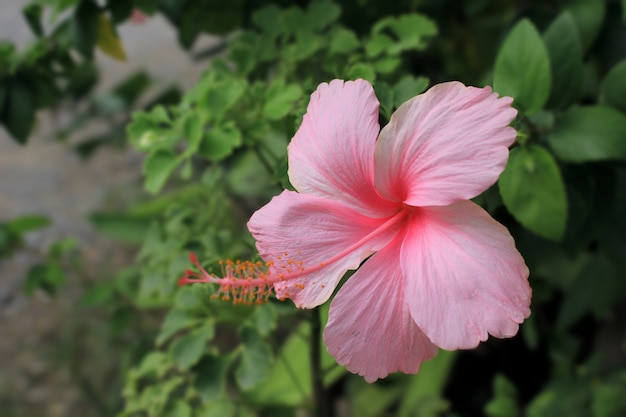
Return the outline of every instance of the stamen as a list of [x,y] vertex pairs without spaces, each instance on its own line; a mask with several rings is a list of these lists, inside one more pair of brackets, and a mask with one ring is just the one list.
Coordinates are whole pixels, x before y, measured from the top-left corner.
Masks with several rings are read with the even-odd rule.
[[[268,300],[271,294],[275,283],[293,280],[318,271],[326,266],[335,262],[361,247],[368,241],[373,239],[390,230],[407,216],[408,211],[401,210],[367,235],[352,245],[323,262],[307,267],[302,260],[289,259],[289,252],[283,252],[275,257],[277,262],[260,262],[223,260],[219,261],[222,277],[211,274],[200,265],[195,254],[191,253],[189,257],[190,261],[200,272],[187,270],[184,276],[179,279],[178,284],[183,285],[197,283],[212,283],[220,285],[219,291],[212,297],[227,300],[231,300],[236,304],[245,304],[262,303]],[[298,282],[294,284],[294,288],[301,290],[305,289],[305,283]],[[289,291],[282,294],[285,298],[290,298]],[[301,251],[297,250],[296,255],[301,256]]]

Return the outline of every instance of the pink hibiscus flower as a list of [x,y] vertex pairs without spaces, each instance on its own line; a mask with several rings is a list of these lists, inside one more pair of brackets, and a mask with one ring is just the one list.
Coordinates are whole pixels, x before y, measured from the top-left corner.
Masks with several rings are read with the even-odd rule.
[[512,337],[528,314],[531,295],[527,268],[506,228],[469,200],[493,185],[507,162],[509,146],[515,141],[516,131],[508,125],[517,116],[510,97],[499,98],[489,87],[476,88],[453,82],[439,84],[401,105],[381,132],[378,120],[379,103],[369,82],[336,80],[322,85],[312,94],[306,116],[288,148],[289,179],[298,192],[285,190],[254,214],[247,225],[257,241],[258,251],[267,264],[225,263],[223,279],[206,273],[189,273],[180,282],[218,282],[224,295],[239,300],[264,299],[272,287],[279,298],[290,298],[300,308],[311,308],[327,302],[346,271],[358,269],[332,299],[324,340],[330,353],[342,366],[372,382],[396,371],[416,373],[422,361],[432,358],[440,347],[447,350],[472,348],[489,336]]

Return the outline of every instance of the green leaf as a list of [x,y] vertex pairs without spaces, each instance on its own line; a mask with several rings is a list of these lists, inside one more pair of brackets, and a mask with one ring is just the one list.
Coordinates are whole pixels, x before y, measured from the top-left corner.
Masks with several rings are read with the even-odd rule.
[[149,155],[146,159],[143,166],[143,171],[146,177],[145,183],[144,185],[147,191],[153,194],[159,192],[179,162],[179,157],[173,152],[163,150],[159,150]]
[[[2,123],[4,119],[4,113],[5,105],[7,102],[9,88],[7,84],[7,80],[0,78],[0,123]],[[0,68],[2,65],[1,60],[0,62]]]
[[394,40],[390,37],[384,34],[375,34],[366,42],[365,47],[367,57],[372,58],[376,57],[386,51],[394,45]]
[[235,407],[232,402],[226,399],[221,399],[209,402],[205,402],[196,412],[195,417],[233,417],[235,414]]
[[179,399],[174,402],[167,410],[162,417],[192,417],[192,408],[188,405],[186,401]]
[[282,20],[275,18],[281,14],[281,9],[274,4],[270,4],[255,11],[252,15],[252,22],[260,29],[272,38],[276,37],[283,31]]
[[424,15],[413,13],[415,14],[406,14],[399,17],[388,17],[383,19],[374,25],[373,29],[373,33],[380,34],[384,29],[388,29],[395,35],[396,41],[385,51],[389,54],[396,54],[409,49],[423,50],[427,45],[427,40],[438,33],[437,27],[434,21]]
[[611,69],[602,82],[600,89],[600,101],[604,104],[611,106],[625,113],[626,113],[626,60],[622,60]]
[[114,299],[115,293],[115,289],[113,285],[107,282],[108,283],[96,284],[85,293],[80,300],[80,304],[86,306],[107,306],[109,303],[117,301]]
[[93,227],[105,235],[131,243],[141,243],[146,236],[152,220],[148,218],[140,218],[121,213],[93,213],[88,218]]
[[440,412],[446,411],[449,405],[445,399],[443,392],[452,370],[457,356],[457,352],[446,351],[440,350],[435,358],[423,363],[418,374],[411,376],[405,392],[400,403],[399,411],[395,417],[409,417],[417,415],[436,415],[428,412],[434,407],[438,407]]
[[241,361],[235,372],[236,381],[240,388],[246,391],[252,389],[266,379],[271,369],[272,357],[272,353],[268,344],[264,341],[255,330],[245,327],[241,332],[242,348]]
[[132,14],[134,7],[137,7],[131,1],[125,0],[107,0],[107,8],[110,12],[113,23],[117,25],[124,22],[130,18]]
[[196,377],[194,381],[194,387],[204,402],[215,401],[224,395],[226,384],[226,374],[233,361],[234,355],[222,356],[218,356],[206,355],[201,361],[196,368]]
[[394,104],[396,108],[408,100],[425,91],[428,86],[429,82],[428,78],[422,77],[405,76],[399,81],[396,84],[393,88]]
[[42,23],[42,15],[43,9],[41,5],[35,3],[31,3],[23,8],[23,13],[30,28],[34,34],[38,37],[42,37],[44,33]]
[[97,32],[97,46],[102,52],[114,59],[121,61],[126,61],[127,58],[121,41],[119,37],[115,32],[115,30],[110,20],[106,14],[100,13],[98,17]]
[[17,141],[22,144],[26,142],[31,131],[35,120],[35,100],[32,90],[24,83],[18,80],[13,79],[10,83],[6,100],[4,116],[4,123],[8,131],[13,137]]
[[363,63],[356,63],[348,70],[347,74],[348,78],[353,80],[361,78],[368,81],[372,84],[376,78],[376,74],[374,69],[370,65]]
[[548,135],[548,142],[558,158],[564,161],[577,163],[606,160],[626,160],[626,116],[613,108],[601,106],[589,106],[585,107],[572,108],[557,119],[554,130]]
[[161,346],[179,331],[188,329],[196,326],[202,323],[202,321],[195,317],[189,315],[187,312],[172,308],[166,316],[156,340],[157,346]]
[[188,369],[197,363],[205,352],[207,343],[214,337],[214,328],[212,322],[207,322],[204,326],[193,331],[175,340],[172,344],[169,350],[174,361],[180,369],[184,370]]
[[555,108],[564,109],[578,100],[581,92],[583,69],[583,53],[576,23],[570,12],[565,11],[549,26],[544,35],[544,40],[550,57],[552,73],[551,72],[552,88],[548,105]]
[[540,146],[532,144],[523,148],[516,148],[511,151],[508,163],[498,182],[503,202],[511,214],[525,227],[538,235],[551,240],[560,240],[564,234],[567,216],[567,202],[565,189],[558,165],[550,153]]
[[52,223],[48,217],[33,215],[25,215],[13,219],[9,222],[6,225],[7,230],[16,234],[24,234],[28,232],[46,227]]
[[221,81],[214,81],[210,79],[208,81],[206,97],[202,98],[198,101],[200,107],[205,108],[208,112],[211,120],[219,121],[229,109],[233,107],[242,96],[248,87],[248,83],[244,80],[233,79],[229,79]]
[[517,401],[517,389],[503,374],[498,374],[494,377],[493,384],[494,397],[485,405],[485,414],[490,417],[519,417],[520,415],[519,407]]
[[514,100],[514,105],[524,113],[531,114],[541,110],[549,97],[551,86],[551,74],[549,57],[542,39],[533,24],[527,19],[523,19],[514,27],[504,41],[497,55],[494,73],[494,90],[501,95],[513,96]]
[[317,0],[309,3],[306,12],[307,19],[314,25],[314,29],[321,31],[330,25],[338,19],[341,13],[341,8],[332,1],[326,0]]
[[285,86],[282,82],[277,82],[272,85],[268,91],[267,100],[263,108],[263,116],[271,120],[278,120],[287,115],[294,105],[296,101],[302,97],[303,93],[301,88],[296,84],[290,84]]
[[617,266],[603,255],[597,255],[592,258],[586,266],[581,270],[576,279],[566,291],[558,313],[554,327],[556,331],[565,331],[585,314],[590,312],[600,319],[626,296],[626,281],[623,274]]
[[126,131],[133,146],[138,150],[144,152],[172,148],[180,139],[179,135],[172,131],[170,119],[166,110],[161,106],[156,106],[149,112],[138,112],[134,113],[131,123],[128,124]]
[[66,283],[67,278],[60,266],[55,263],[49,263],[47,264],[41,264],[33,266],[27,274],[24,284],[24,291],[28,296],[32,296],[39,288],[50,295],[54,295],[59,287]]
[[98,6],[91,0],[83,0],[75,10],[72,20],[73,43],[76,49],[87,59],[93,59],[94,50],[98,37],[98,31],[100,11]]
[[583,47],[585,53],[594,43],[602,27],[606,11],[606,0],[570,0],[566,3],[566,7],[572,14],[577,23]]
[[198,153],[202,156],[212,161],[217,162],[231,155],[236,148],[242,145],[242,139],[241,132],[232,124],[228,124],[228,125],[216,127],[206,132],[198,150]]
[[360,43],[356,35],[353,31],[344,28],[340,28],[330,35],[329,55],[340,54],[347,54],[355,50],[360,47]]

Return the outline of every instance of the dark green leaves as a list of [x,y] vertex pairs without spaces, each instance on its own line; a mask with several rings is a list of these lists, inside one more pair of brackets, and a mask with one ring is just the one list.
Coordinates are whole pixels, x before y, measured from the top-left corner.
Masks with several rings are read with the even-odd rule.
[[576,23],[571,14],[566,11],[560,15],[548,28],[544,35],[544,40],[550,57],[552,73],[552,86],[549,103],[550,107],[564,108],[576,101],[580,95],[582,85],[583,65],[583,53]]
[[269,345],[263,341],[256,331],[246,327],[241,332],[241,338],[243,345],[243,350],[241,356],[241,361],[235,373],[236,379],[239,386],[244,390],[248,390],[253,388],[266,378],[271,368],[272,354]]
[[180,369],[186,370],[198,362],[205,352],[207,342],[213,338],[214,334],[214,329],[211,322],[207,322],[204,326],[200,327],[177,339],[173,342],[170,348],[170,354]]
[[146,177],[145,187],[148,192],[157,193],[163,186],[179,162],[179,157],[174,153],[169,151],[161,150],[151,154],[144,162],[143,171]]
[[542,109],[550,94],[551,83],[550,60],[545,46],[534,25],[528,19],[523,19],[512,29],[501,47],[496,60],[494,78],[494,90],[501,95],[512,96],[515,100],[514,105],[524,113],[532,114]]
[[85,58],[92,59],[94,54],[94,49],[98,36],[98,17],[100,13],[98,6],[91,0],[86,0],[80,2],[74,13],[72,22],[74,46]]
[[585,107],[572,108],[557,120],[554,131],[548,136],[548,141],[554,152],[561,160],[576,163],[616,159],[626,160],[626,116],[613,108],[601,106],[589,106]]
[[7,80],[4,112],[1,116],[5,126],[14,139],[23,144],[26,142],[31,131],[35,118],[35,98],[30,87],[21,81],[16,79]]
[[537,145],[530,145],[523,148],[516,148],[511,151],[508,163],[498,182],[501,195],[505,205],[511,214],[524,226],[538,235],[548,239],[555,240],[561,239],[565,230],[567,215],[567,201],[563,181],[557,164],[553,157],[543,148]]
[[605,77],[600,88],[600,98],[602,102],[619,110],[624,113],[626,113],[626,60],[623,60],[612,68],[609,73]]

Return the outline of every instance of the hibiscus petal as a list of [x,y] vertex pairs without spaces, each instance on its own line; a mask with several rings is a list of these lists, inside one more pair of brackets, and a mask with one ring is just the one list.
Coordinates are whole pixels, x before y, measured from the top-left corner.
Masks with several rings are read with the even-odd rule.
[[374,217],[383,217],[394,209],[378,195],[373,184],[374,153],[376,141],[379,132],[378,113],[379,103],[370,84],[363,80],[351,81],[333,80],[330,84],[322,83],[312,95],[301,125],[288,147],[289,169],[288,173],[291,182],[298,191],[340,201],[362,213]]
[[[331,295],[339,281],[346,271],[357,268],[363,260],[389,242],[398,232],[400,225],[393,226],[356,246],[359,241],[384,224],[386,219],[373,219],[362,215],[341,203],[318,197],[285,190],[252,215],[248,227],[256,240],[257,248],[262,258],[267,262],[273,262],[272,272],[287,274],[299,273],[301,270],[316,269],[310,273],[305,273],[300,277],[279,282],[274,285],[278,298],[291,298],[298,307],[311,308],[324,303]],[[329,261],[337,256],[341,257],[333,262]]]
[[512,101],[510,97],[497,98],[497,94],[492,92],[490,87],[481,88],[467,87],[458,82],[449,82],[434,86],[425,93],[415,97],[399,107],[381,133],[377,145],[375,159],[375,184],[381,195],[387,199],[415,206],[445,205],[475,197],[494,183],[505,167],[508,157],[508,148],[516,139],[516,131],[508,126],[518,113],[511,106]]
[[531,290],[527,280],[529,272],[512,239],[505,227],[495,221],[482,208],[469,201],[445,207],[432,207],[420,209],[410,223],[401,251],[401,264],[406,275],[406,296],[413,319],[434,344],[445,349],[458,349],[473,348],[481,341],[487,340],[488,334],[501,338],[515,336],[519,326],[530,313]]
[[421,363],[435,356],[438,350],[417,326],[411,317],[404,297],[404,279],[398,260],[401,238],[374,255],[351,277],[347,281],[332,301],[329,313],[329,320],[324,333],[324,339],[329,352],[338,362],[352,372],[361,375],[370,383],[393,372],[416,373]]

